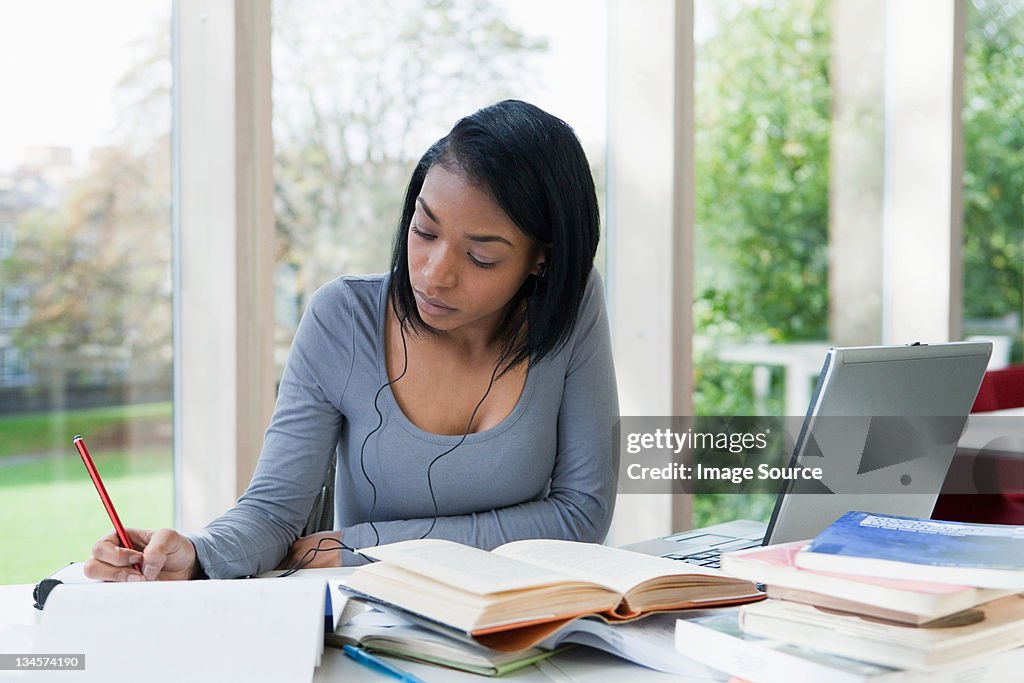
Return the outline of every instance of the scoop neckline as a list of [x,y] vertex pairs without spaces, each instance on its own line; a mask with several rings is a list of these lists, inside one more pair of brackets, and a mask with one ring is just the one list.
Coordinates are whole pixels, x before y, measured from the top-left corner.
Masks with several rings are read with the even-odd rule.
[[[534,390],[535,371],[531,362],[522,390],[514,407],[506,417],[493,427],[466,435],[464,443],[482,442],[498,436],[512,427],[525,411]],[[463,435],[451,435],[429,432],[416,425],[403,411],[389,385],[381,391],[381,395],[386,404],[387,409],[397,416],[398,421],[405,431],[422,440],[440,444],[450,444],[463,440]],[[377,386],[386,385],[385,328],[388,294],[391,274],[387,272],[382,279],[377,304],[376,336]]]

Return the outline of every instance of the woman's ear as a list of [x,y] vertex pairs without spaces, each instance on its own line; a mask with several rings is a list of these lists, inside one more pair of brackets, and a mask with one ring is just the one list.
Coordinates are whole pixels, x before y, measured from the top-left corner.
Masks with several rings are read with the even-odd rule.
[[550,251],[550,246],[546,245],[539,245],[540,247],[537,252],[534,267],[530,273],[541,279],[545,277],[547,270]]

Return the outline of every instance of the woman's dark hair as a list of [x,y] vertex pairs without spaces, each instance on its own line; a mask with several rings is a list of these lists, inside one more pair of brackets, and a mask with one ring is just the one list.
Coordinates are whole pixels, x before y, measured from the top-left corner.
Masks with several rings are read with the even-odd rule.
[[408,186],[393,248],[389,297],[398,317],[417,331],[433,331],[420,317],[409,280],[407,233],[426,174],[437,164],[488,190],[498,205],[521,231],[541,245],[545,252],[546,270],[540,278],[531,274],[512,302],[498,332],[505,341],[502,373],[531,358],[537,362],[566,342],[573,331],[599,239],[599,214],[594,183],[585,154],[573,130],[565,122],[524,101],[507,100],[485,108],[458,121],[449,134],[432,145],[418,162]]

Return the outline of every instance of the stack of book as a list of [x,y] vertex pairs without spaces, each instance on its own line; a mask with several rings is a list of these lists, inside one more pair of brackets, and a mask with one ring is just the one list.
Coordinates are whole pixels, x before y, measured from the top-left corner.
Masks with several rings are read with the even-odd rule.
[[753,583],[710,569],[594,544],[549,540],[520,541],[506,544],[489,552],[444,540],[420,539],[363,549],[362,553],[376,562],[361,567],[336,588],[345,596],[402,619],[386,624],[367,623],[365,617],[341,625],[326,639],[329,645],[359,644],[368,649],[497,676],[544,657],[548,651],[573,643],[596,647],[650,667],[677,674],[705,675],[708,668],[677,653],[673,646],[675,616],[658,613],[723,605],[737,605],[765,598]]
[[765,585],[769,600],[720,614],[677,622],[676,648],[713,667],[757,683],[806,679],[849,682],[968,681],[975,683],[1018,679],[1024,667],[1024,584],[1024,527],[968,524],[851,511],[811,541],[769,546],[723,555],[722,568],[729,574]]

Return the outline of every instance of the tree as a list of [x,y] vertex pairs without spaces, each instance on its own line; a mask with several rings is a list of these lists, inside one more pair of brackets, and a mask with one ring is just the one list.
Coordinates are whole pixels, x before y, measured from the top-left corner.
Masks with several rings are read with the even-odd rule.
[[57,209],[34,209],[23,214],[16,225],[20,241],[10,269],[14,279],[30,288],[30,316],[26,325],[15,332],[15,342],[31,359],[32,369],[44,379],[44,387],[71,384],[118,384],[128,376],[136,385],[162,387],[167,396],[170,391],[171,342],[170,219],[169,209],[170,161],[168,138],[157,140],[145,154],[135,154],[123,148],[110,147],[95,153],[87,171],[71,185]]
[[[278,263],[295,275],[295,290],[277,293],[301,311],[313,289],[340,273],[385,269],[401,196],[414,160],[461,115],[513,93],[528,76],[523,56],[546,47],[509,26],[498,4],[489,0],[454,0],[309,3],[281,1],[273,3],[274,128]],[[49,386],[88,381],[109,382],[131,362],[131,375],[141,382],[169,382],[171,357],[170,206],[170,26],[160,25],[151,40],[141,41],[138,57],[119,82],[114,98],[120,105],[119,136],[70,187],[57,208],[24,213],[18,222],[19,243],[9,279],[29,285],[31,318],[14,340]],[[277,341],[288,345],[296,319],[284,323]]]
[[278,343],[287,344],[299,313],[316,287],[341,273],[378,272],[386,269],[404,190],[413,165],[427,147],[449,129],[457,117],[518,92],[528,75],[523,62],[529,53],[545,49],[544,41],[531,39],[508,24],[499,5],[488,0],[438,0],[415,4],[400,0],[373,2],[310,3],[280,2],[274,5],[275,178],[277,210],[277,263],[294,274],[294,289],[285,295],[292,300],[290,319],[279,320]]
[[1024,163],[1024,128],[1020,116],[1024,108],[1024,0],[974,0],[968,15],[965,63],[965,106],[963,112],[965,143],[964,204],[964,318],[992,318],[1013,315],[1019,321],[1024,305]]
[[[698,47],[695,93],[696,125],[696,218],[697,224],[694,320],[698,340],[759,337],[771,341],[818,339],[827,337],[828,299],[827,258],[830,107],[830,3],[826,0],[794,0],[786,2],[723,2],[711,4],[716,32]],[[752,413],[749,369],[716,363],[710,349],[698,354],[695,405],[697,414]]]

